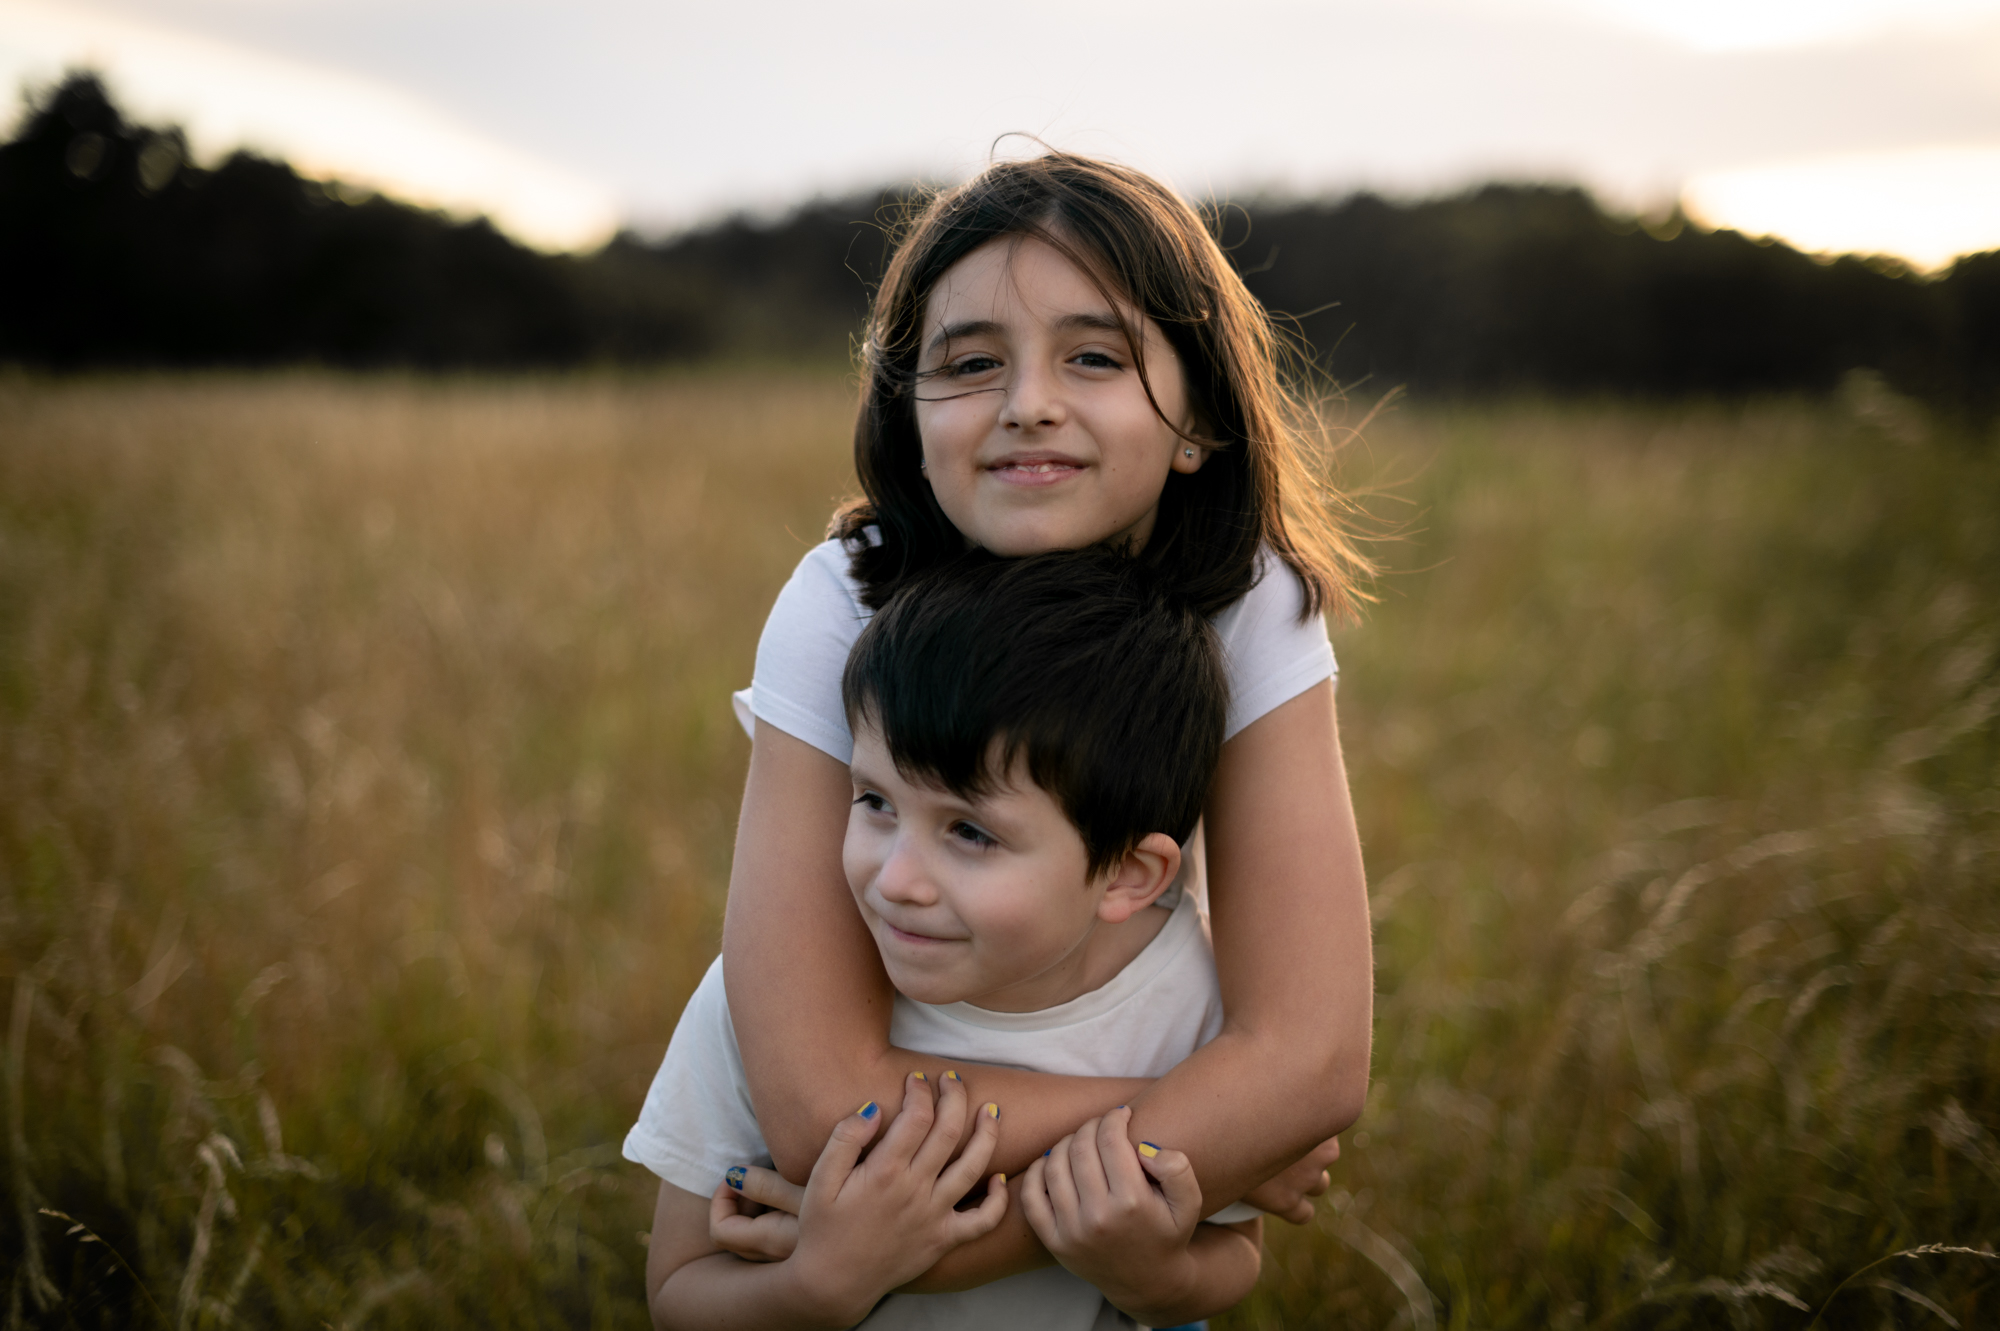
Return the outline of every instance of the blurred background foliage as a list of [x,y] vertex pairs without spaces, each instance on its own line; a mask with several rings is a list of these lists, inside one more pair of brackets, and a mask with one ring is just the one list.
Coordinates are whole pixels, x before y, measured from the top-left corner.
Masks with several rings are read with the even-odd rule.
[[[637,1327],[652,1178],[617,1155],[682,1003],[715,949],[746,746],[728,711],[769,603],[845,488],[851,385],[832,372],[710,369],[687,374],[435,379],[317,373],[0,379],[0,1002],[5,1004],[4,1317],[39,1327]],[[1392,409],[1343,453],[1343,474],[1390,530],[1380,605],[1337,634],[1344,726],[1372,884],[1379,975],[1374,1089],[1315,1224],[1273,1227],[1264,1282],[1220,1327],[1804,1327],[1823,1302],[1829,1327],[1990,1324],[2000,1292],[2000,892],[2000,585],[2000,455],[1839,402],[1637,408],[1521,403]],[[1873,1260],[1926,1243],[1975,1250],[1896,1259],[1838,1287]]]
[[[192,165],[178,131],[129,124],[94,77],[78,75],[33,99],[0,162],[0,359],[50,367],[328,364],[347,367],[508,368],[748,358],[844,363],[910,188],[808,204],[780,218],[737,217],[663,240],[625,234],[591,255],[547,255],[522,247],[483,221],[461,222],[335,183],[303,179],[285,164],[238,153],[210,169]],[[1256,294],[1319,350],[1322,367],[1343,383],[1403,384],[1428,397],[1522,391],[1672,397],[1828,390],[1856,368],[1956,416],[1986,420],[2000,404],[2000,251],[1967,257],[1929,278],[1888,260],[1810,258],[1783,245],[1690,226],[1679,213],[1647,219],[1610,215],[1578,188],[1494,185],[1453,197],[1403,204],[1364,194],[1330,201],[1255,198],[1217,208],[1212,222]]]

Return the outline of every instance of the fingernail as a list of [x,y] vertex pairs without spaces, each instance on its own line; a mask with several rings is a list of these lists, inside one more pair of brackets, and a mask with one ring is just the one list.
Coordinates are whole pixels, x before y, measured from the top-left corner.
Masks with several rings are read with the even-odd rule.
[[918,1071],[912,1074],[915,1080],[922,1082],[927,1080],[925,1073]]
[[1159,1147],[1145,1141],[1138,1144],[1138,1150],[1141,1155],[1150,1158],[1158,1156],[1159,1152]]
[[1050,1156],[1052,1152],[1052,1148],[1044,1150],[1044,1157]]
[[732,1166],[725,1172],[725,1182],[734,1190],[741,1191],[744,1185],[746,1177],[746,1170],[740,1166]]
[[1004,1185],[1007,1176],[1003,1173],[999,1173],[996,1178],[996,1186]]
[[997,1119],[999,1115],[999,1110],[997,1104],[989,1102],[984,1108],[988,1116],[992,1118]]
[[958,1082],[963,1080],[955,1070],[948,1070],[944,1075],[944,1080]]
[[871,1100],[859,1108],[856,1112],[861,1118],[872,1120],[879,1111],[876,1102]]

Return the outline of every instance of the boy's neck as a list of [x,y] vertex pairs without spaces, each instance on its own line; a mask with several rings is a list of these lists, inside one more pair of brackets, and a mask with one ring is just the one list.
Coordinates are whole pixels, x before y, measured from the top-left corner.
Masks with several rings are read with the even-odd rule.
[[1015,1013],[1041,1011],[1059,1006],[1108,984],[1148,946],[1171,918],[1172,910],[1162,906],[1148,906],[1115,925],[1098,920],[1076,948],[1052,968],[992,993],[961,1000],[984,1010]]

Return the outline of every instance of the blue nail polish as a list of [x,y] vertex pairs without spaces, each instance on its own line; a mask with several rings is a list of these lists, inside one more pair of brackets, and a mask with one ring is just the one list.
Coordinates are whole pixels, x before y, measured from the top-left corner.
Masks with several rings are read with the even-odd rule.
[[1052,1152],[1052,1148],[1044,1150],[1044,1157],[1050,1156]]
[[726,1171],[725,1178],[726,1183],[733,1189],[738,1191],[742,1190],[747,1176],[745,1168],[740,1166],[732,1166]]
[[879,1112],[879,1106],[872,1100],[862,1106],[857,1112],[864,1120],[872,1120]]

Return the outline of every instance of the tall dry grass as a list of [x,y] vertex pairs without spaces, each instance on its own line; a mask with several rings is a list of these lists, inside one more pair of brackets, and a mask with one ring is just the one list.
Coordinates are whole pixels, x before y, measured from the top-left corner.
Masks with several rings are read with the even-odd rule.
[[1411,539],[1394,547],[1386,601],[1365,625],[1337,634],[1346,740],[1371,876],[1379,971],[1373,1092],[1318,1226],[1274,1241],[1272,1271],[1232,1326],[1580,1327],[1805,1326],[1828,1299],[1827,1325],[1984,1325],[2000,1315],[1991,1257],[1944,1253],[1893,1260],[1834,1290],[1876,1257],[1931,1243],[1992,1250],[2000,1227],[2000,517],[2000,452],[1906,441],[1828,407],[1660,412],[1551,407],[1393,415],[1374,432],[1373,464],[1409,477]]
[[[651,1191],[616,1151],[679,1009],[714,949],[745,750],[726,693],[747,680],[762,612],[842,490],[845,387],[836,377],[504,383],[306,378],[5,384],[0,398],[0,951],[10,987],[8,1207],[0,1229],[10,1319],[134,1326],[151,1314],[105,1246],[124,1256],[169,1324],[527,1326],[643,1323],[640,1275]],[[66,1211],[106,1241],[83,1245],[38,1208]]]
[[[643,1326],[639,1276],[652,1182],[615,1153],[685,995],[714,949],[745,745],[727,711],[772,596],[843,488],[847,388],[837,379],[743,375],[449,383],[323,376],[0,382],[0,998],[7,1012],[4,1264],[9,1323],[92,1326]],[[1380,608],[1340,637],[1344,720],[1372,874],[1380,970],[1375,1091],[1316,1225],[1273,1235],[1266,1280],[1227,1326],[1803,1326],[1830,1295],[1829,1325],[1990,1321],[1998,1262],[1950,1252],[1864,1264],[1925,1242],[1989,1251],[2000,1212],[2000,903],[1994,895],[2000,762],[2000,457],[1940,443],[1899,443],[1829,408],[1649,412],[1530,408],[1391,414],[1351,464],[1398,477],[1409,520]]]

